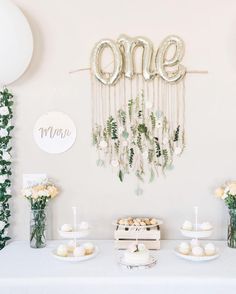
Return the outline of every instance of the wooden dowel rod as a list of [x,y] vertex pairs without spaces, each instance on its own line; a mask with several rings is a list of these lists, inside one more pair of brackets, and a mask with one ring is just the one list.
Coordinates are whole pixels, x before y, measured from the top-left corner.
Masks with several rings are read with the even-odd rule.
[[[207,74],[210,73],[206,70],[187,70],[186,73],[189,74]],[[85,71],[89,71],[92,69],[88,67],[89,68],[82,68],[75,70],[69,72],[69,74],[72,74],[78,72]],[[142,73],[136,73],[134,74],[142,75]]]

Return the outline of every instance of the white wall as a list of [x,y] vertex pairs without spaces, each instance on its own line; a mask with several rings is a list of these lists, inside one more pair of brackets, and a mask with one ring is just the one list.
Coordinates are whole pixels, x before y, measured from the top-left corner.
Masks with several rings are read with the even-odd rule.
[[[53,238],[57,238],[56,228],[61,224],[70,221],[71,205],[79,205],[82,219],[86,219],[95,227],[91,238],[112,238],[112,220],[121,215],[153,215],[164,219],[163,238],[181,238],[178,228],[184,220],[193,217],[193,205],[199,205],[202,220],[210,220],[216,229],[212,238],[225,238],[226,232],[227,215],[223,203],[213,197],[213,189],[227,179],[232,179],[235,175],[235,166],[236,139],[234,127],[236,122],[235,110],[236,102],[236,1],[232,0],[145,0],[101,0],[97,1],[63,0],[13,0],[27,16],[33,30],[35,45],[33,61],[25,75],[10,87],[15,95],[15,101],[14,178],[14,194],[12,202],[12,232],[14,239],[28,239],[28,204],[20,195],[23,173],[45,172],[57,182],[61,189],[59,197],[53,201],[50,211],[53,215]],[[91,144],[90,82],[88,73],[69,75],[68,71],[89,65],[90,52],[95,42],[104,37],[116,39],[121,32],[131,35],[143,35],[149,37],[157,47],[161,40],[169,34],[176,34],[182,37],[186,45],[186,52],[184,62],[188,69],[208,69],[209,75],[189,75],[186,79],[186,115],[187,149],[181,158],[175,162],[175,169],[165,178],[160,178],[152,184],[144,186],[145,192],[143,196],[138,197],[134,195],[136,180],[128,177],[123,185],[109,169],[99,169],[96,165],[96,153]],[[68,152],[58,155],[52,155],[45,153],[38,148],[33,140],[32,131],[35,122],[39,116],[50,110],[61,110],[70,115],[76,124],[78,136],[75,144]]]

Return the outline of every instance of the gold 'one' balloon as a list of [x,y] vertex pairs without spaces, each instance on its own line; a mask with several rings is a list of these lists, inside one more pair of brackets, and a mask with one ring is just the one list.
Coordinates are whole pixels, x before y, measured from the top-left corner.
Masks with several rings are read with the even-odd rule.
[[[122,72],[122,68],[123,62],[121,53],[119,47],[113,40],[109,39],[103,39],[96,43],[95,45],[92,52],[91,59],[91,68],[93,73],[100,82],[106,85],[112,85],[116,83],[119,79]],[[111,49],[113,55],[114,61],[113,71],[111,74],[107,75],[102,71],[101,66],[101,58],[103,50],[107,47]]]
[[135,71],[134,58],[135,50],[138,46],[143,48],[142,63],[142,73],[145,80],[149,80],[152,78],[156,75],[155,73],[151,71],[153,52],[153,47],[152,42],[148,39],[144,37],[140,36],[136,37],[133,38],[123,34],[118,38],[118,42],[120,45],[121,49],[123,49],[124,59],[124,71],[125,77],[130,78],[134,76]]
[[[182,61],[184,54],[184,44],[183,40],[179,37],[174,35],[170,35],[164,39],[160,46],[156,56],[156,65],[158,73],[165,81],[170,82],[176,82],[180,80],[185,76],[186,72],[186,68],[181,64],[179,63]],[[170,50],[171,46],[174,46],[174,53],[172,57],[168,59],[167,55],[169,50]]]

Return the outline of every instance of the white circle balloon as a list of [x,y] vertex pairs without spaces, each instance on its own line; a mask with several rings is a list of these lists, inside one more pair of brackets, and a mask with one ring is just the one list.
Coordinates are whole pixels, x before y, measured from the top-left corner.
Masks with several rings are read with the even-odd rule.
[[33,51],[33,38],[30,26],[26,18],[23,14],[20,9],[8,0],[0,0],[0,85],[7,85],[13,82],[19,78],[25,71],[29,64],[31,60]]
[[66,151],[72,146],[75,141],[76,137],[76,128],[73,122],[69,116],[61,112],[49,112],[43,115],[39,118],[35,124],[33,133],[35,141],[40,148],[44,151],[49,153],[54,154],[62,153]]

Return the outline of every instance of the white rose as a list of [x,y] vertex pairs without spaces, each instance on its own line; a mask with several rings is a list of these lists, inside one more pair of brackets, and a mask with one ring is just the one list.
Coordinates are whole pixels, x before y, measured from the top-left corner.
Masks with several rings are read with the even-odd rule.
[[145,251],[146,250],[146,246],[143,244],[138,244],[138,250],[141,251]]
[[8,136],[8,131],[5,129],[1,128],[0,131],[0,137],[4,137]]
[[228,187],[229,187],[229,193],[232,195],[236,195],[236,184],[235,183],[231,183]]
[[6,161],[9,161],[11,159],[11,155],[7,152],[4,152],[2,156],[2,159]]
[[9,114],[9,110],[8,107],[4,106],[6,107],[0,107],[0,115],[8,115]]
[[1,221],[0,222],[0,230],[1,232],[4,228],[6,224],[5,222]]
[[26,197],[30,197],[31,195],[32,194],[30,189],[26,189],[24,190],[24,194]]
[[38,196],[41,197],[48,197],[49,196],[49,192],[46,190],[42,190],[38,192]]
[[220,187],[216,189],[215,192],[215,196],[221,198],[222,198],[222,197],[224,194],[224,189],[221,187]]
[[227,198],[228,196],[228,195],[225,191],[222,197],[221,197],[223,200]]
[[3,184],[7,178],[7,176],[5,175],[0,175],[0,184]]

